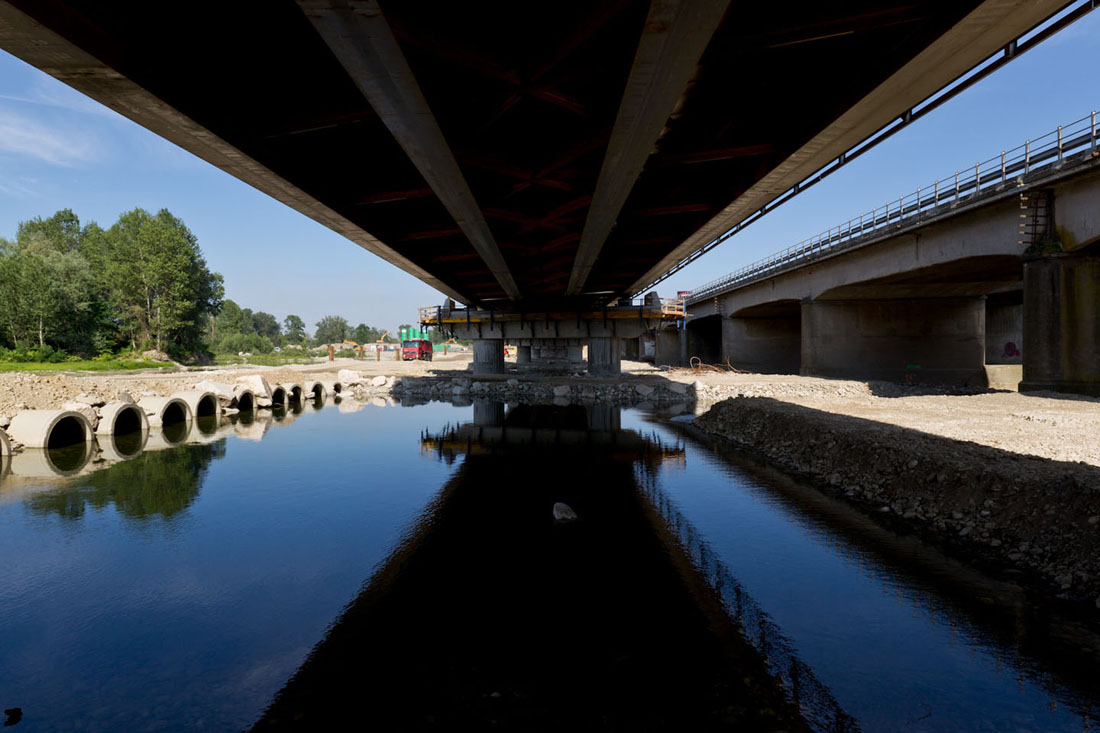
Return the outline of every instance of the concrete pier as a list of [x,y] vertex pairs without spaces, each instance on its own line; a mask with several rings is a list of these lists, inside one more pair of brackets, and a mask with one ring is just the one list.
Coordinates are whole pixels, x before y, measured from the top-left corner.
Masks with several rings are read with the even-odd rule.
[[1023,332],[1023,379],[1020,385],[1020,391],[1050,390],[1100,396],[1100,253],[1096,253],[1094,245],[1092,253],[1059,253],[1026,259],[1024,266]]
[[588,371],[590,375],[604,377],[617,376],[621,373],[620,342],[619,338],[592,338],[589,342],[589,350]]
[[528,345],[519,345],[517,348],[517,364],[530,364],[532,360],[532,346]]
[[504,356],[504,341],[499,339],[480,339],[473,342],[473,372],[477,374],[501,374],[505,373]]
[[803,302],[802,307],[801,332],[801,373],[808,376],[981,386],[985,386],[985,300],[981,297],[882,300],[826,300]]
[[753,372],[771,374],[798,374],[800,370],[801,350],[801,316],[796,303],[793,317],[772,316],[768,317],[736,317],[723,319],[721,324],[722,352],[719,364],[728,359],[733,366]]

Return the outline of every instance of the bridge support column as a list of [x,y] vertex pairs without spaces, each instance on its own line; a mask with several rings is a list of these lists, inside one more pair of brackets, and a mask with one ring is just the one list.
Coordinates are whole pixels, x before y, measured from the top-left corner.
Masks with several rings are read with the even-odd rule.
[[567,358],[569,363],[580,367],[584,360],[583,346],[577,345],[570,345],[567,350]]
[[620,350],[620,339],[613,337],[592,337],[589,342],[589,348],[588,371],[590,375],[604,377],[617,376],[621,373]]
[[655,366],[667,365],[672,366],[679,366],[683,364],[681,352],[681,331],[674,329],[657,329],[654,334],[654,362]]
[[532,360],[532,347],[529,345],[519,345],[517,348],[517,364],[530,364]]
[[803,302],[801,324],[801,374],[840,378],[978,386],[985,386],[985,297],[886,300],[832,300]]
[[499,427],[503,426],[505,417],[505,407],[503,402],[493,400],[485,398],[473,398],[473,420],[476,425],[483,427]]
[[1023,376],[1020,391],[1048,390],[1100,396],[1100,254],[1059,253],[1030,259],[1024,262]]
[[504,358],[504,342],[500,339],[483,339],[473,341],[473,372],[479,374],[501,374],[505,373]]
[[722,345],[723,359],[728,358],[733,367],[759,373],[774,374],[798,374],[800,369],[801,349],[801,321],[797,310],[792,317],[736,317],[722,319]]

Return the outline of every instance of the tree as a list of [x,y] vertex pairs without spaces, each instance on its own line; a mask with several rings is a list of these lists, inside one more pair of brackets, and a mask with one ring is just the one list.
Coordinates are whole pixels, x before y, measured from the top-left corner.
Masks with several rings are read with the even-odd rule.
[[290,314],[284,319],[283,328],[283,332],[288,342],[293,343],[301,343],[306,337],[304,321],[298,315]]
[[222,302],[220,310],[214,318],[214,341],[220,341],[230,335],[253,333],[253,320],[233,300],[227,299]]
[[87,249],[94,266],[108,284],[109,296],[120,326],[135,346],[140,342],[151,341],[159,349],[170,348],[177,352],[188,352],[200,346],[208,316],[218,311],[224,292],[222,277],[208,270],[195,237],[183,223],[165,209],[153,215],[140,208],[123,214],[115,225]]
[[321,344],[340,343],[348,337],[349,325],[345,319],[339,316],[330,315],[324,317],[315,324],[316,328],[314,338],[317,343]]
[[279,323],[272,314],[261,311],[258,311],[252,314],[252,329],[259,335],[267,338],[274,343],[278,342],[281,331]]
[[47,219],[35,218],[18,224],[17,241],[22,246],[38,245],[60,253],[80,251],[86,231],[80,227],[79,217],[69,209],[62,209]]
[[361,323],[355,329],[353,339],[360,343],[372,343],[377,341],[381,338],[383,331],[378,328],[369,326]]

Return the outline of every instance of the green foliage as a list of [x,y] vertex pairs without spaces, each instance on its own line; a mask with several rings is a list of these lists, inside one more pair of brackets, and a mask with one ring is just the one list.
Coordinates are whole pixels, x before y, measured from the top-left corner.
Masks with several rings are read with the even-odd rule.
[[255,332],[273,342],[278,342],[281,334],[280,326],[274,315],[261,311],[252,314],[252,327]]
[[348,338],[349,332],[350,331],[348,322],[343,318],[339,316],[329,315],[324,317],[316,323],[316,328],[314,338],[315,342],[322,344],[339,343]]
[[202,348],[207,326],[222,297],[222,278],[207,269],[193,234],[165,209],[154,216],[138,208],[124,215],[107,231],[92,222],[83,228],[73,211],[65,209],[46,219],[37,218],[20,223],[15,243],[0,240],[0,342],[18,349],[49,346],[81,356],[116,351],[122,343],[149,345],[176,355],[189,355]]
[[238,333],[226,335],[215,347],[215,352],[219,354],[238,354],[244,352],[259,354],[267,354],[273,351],[274,346],[269,339],[256,333]]
[[368,343],[374,343],[380,339],[385,330],[374,327],[368,326],[366,324],[360,323],[354,330],[352,339],[361,344]]
[[290,314],[284,319],[283,326],[283,332],[288,343],[300,344],[304,341],[306,337],[304,321],[298,315]]

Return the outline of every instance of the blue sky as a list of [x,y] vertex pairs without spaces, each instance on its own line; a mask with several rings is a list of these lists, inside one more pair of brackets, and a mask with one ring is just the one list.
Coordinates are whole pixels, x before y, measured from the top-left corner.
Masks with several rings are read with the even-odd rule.
[[[443,301],[433,289],[291,209],[182,150],[0,50],[0,236],[13,237],[18,222],[70,207],[84,220],[111,225],[121,212],[137,207],[172,210],[195,232],[211,268],[225,275],[227,296],[245,307],[271,312],[280,318],[295,312],[311,327],[322,315],[333,314],[389,329],[415,318],[416,307]],[[1014,61],[813,188],[757,222],[659,287],[661,294],[694,287],[949,174],[1100,109],[1100,85],[1094,72],[1100,65],[1100,12],[1094,12]]]

